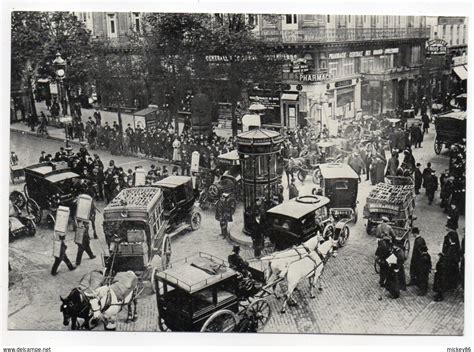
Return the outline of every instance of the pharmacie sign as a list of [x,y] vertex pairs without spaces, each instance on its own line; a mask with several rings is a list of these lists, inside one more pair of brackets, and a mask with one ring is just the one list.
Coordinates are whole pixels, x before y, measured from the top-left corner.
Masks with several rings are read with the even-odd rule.
[[445,55],[447,52],[447,47],[448,43],[445,40],[441,39],[435,39],[428,41],[426,45],[427,52],[428,54],[437,55]]
[[326,73],[315,73],[313,74],[300,74],[299,77],[299,81],[306,82],[316,82],[325,81],[331,79],[332,76],[330,74]]
[[388,54],[394,54],[399,52],[399,48],[387,48],[383,49],[365,50],[347,52],[331,53],[327,54],[329,59],[334,59],[353,58],[367,56],[374,56]]

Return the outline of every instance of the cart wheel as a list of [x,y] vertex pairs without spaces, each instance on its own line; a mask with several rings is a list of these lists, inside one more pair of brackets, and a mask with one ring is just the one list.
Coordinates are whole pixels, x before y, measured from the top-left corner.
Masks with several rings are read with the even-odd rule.
[[374,269],[377,274],[380,273],[380,265],[377,259],[378,258],[375,258],[374,263]]
[[408,238],[407,237],[404,243],[404,247],[403,245],[404,250],[405,258],[407,258],[409,254],[410,250],[410,242]]
[[305,181],[307,174],[308,173],[304,170],[298,170],[297,175],[298,180],[303,183]]
[[48,213],[46,217],[46,221],[49,228],[54,229],[55,225],[55,217],[52,215],[54,214]]
[[209,209],[209,202],[207,200],[208,197],[207,197],[205,192],[204,192],[200,195],[199,200],[199,206],[202,210],[206,210]]
[[20,209],[22,209],[25,207],[27,200],[25,196],[25,195],[18,191],[14,191],[10,194],[9,198],[10,200],[13,204],[14,205]]
[[34,216],[34,221],[36,224],[40,223],[42,216],[42,211],[41,209],[36,202],[32,199],[28,199],[27,202],[26,206],[28,214]]
[[199,212],[195,211],[194,210],[191,214],[189,222],[192,230],[194,231],[199,229],[201,224],[201,215]]
[[324,229],[322,235],[324,239],[334,238],[334,234],[335,234],[334,230],[334,226],[330,224],[328,224]]
[[200,331],[203,332],[233,332],[236,325],[236,318],[234,313],[230,310],[224,309],[225,310],[220,310],[211,315],[206,321]]
[[26,182],[23,189],[24,190],[24,194],[28,200],[30,198],[29,195],[28,190]]
[[246,311],[249,317],[255,318],[257,325],[257,330],[261,330],[269,320],[271,316],[271,308],[269,304],[266,300],[262,298],[252,302],[248,307]]
[[171,245],[170,237],[167,235],[165,235],[162,242],[161,253],[161,261],[163,270],[167,269],[169,265],[171,257],[172,252]]
[[218,186],[215,184],[211,184],[208,189],[208,191],[211,196],[211,197],[216,198],[220,196],[220,192]]
[[166,325],[166,324],[163,318],[160,317],[158,321],[158,323],[160,331],[164,332],[168,332],[172,330]]
[[434,150],[437,155],[439,155],[441,153],[443,144],[438,142],[439,141],[435,140],[434,145]]
[[312,178],[313,183],[319,185],[320,183],[320,175],[321,175],[319,167],[318,169],[317,167],[314,171]]
[[28,235],[29,236],[33,237],[36,233],[36,226],[33,220],[31,219],[25,219],[25,220],[24,224],[27,229]]
[[340,232],[338,243],[340,247],[343,247],[348,239],[350,234],[350,230],[348,226],[346,224],[341,231],[341,234]]

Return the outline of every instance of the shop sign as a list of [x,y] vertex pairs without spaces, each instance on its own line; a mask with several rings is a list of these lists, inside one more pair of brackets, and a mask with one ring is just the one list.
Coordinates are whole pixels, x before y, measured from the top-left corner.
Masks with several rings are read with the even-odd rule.
[[445,40],[441,39],[434,39],[429,41],[428,41],[426,45],[427,53],[433,55],[445,55],[447,52],[447,47],[448,43]]
[[328,73],[317,73],[313,74],[300,74],[299,77],[299,81],[306,82],[318,82],[325,81],[331,79],[331,75]]
[[335,85],[334,83],[335,88],[338,88],[346,86],[352,85],[352,79],[348,79],[348,80],[339,81],[335,82]]
[[454,66],[458,66],[460,65],[467,64],[467,56],[465,55],[461,56],[454,57],[452,58],[452,62]]
[[254,95],[250,95],[248,100],[252,103],[257,103],[257,102],[265,106],[266,108],[271,110],[280,107],[280,100],[279,96],[270,96]]
[[50,83],[50,93],[53,94],[58,94],[58,85],[55,83]]
[[350,57],[348,58],[353,58],[367,56],[389,54],[394,54],[399,52],[399,48],[387,48],[385,49],[366,50],[362,51],[343,52],[335,53],[330,53],[328,56],[329,59],[340,59]]

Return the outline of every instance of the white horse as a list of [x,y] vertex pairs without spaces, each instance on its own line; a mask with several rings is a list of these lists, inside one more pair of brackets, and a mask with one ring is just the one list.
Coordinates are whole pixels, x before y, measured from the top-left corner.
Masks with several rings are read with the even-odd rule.
[[[89,300],[93,314],[92,318],[93,323],[102,320],[106,330],[116,330],[116,322],[118,313],[122,310],[125,305],[128,309],[128,313],[126,322],[137,320],[137,310],[138,277],[131,271],[117,273],[111,285],[102,286],[95,290],[95,296]],[[134,305],[134,310],[132,315],[132,302]]]
[[286,277],[288,289],[285,295],[286,297],[281,309],[281,313],[285,313],[287,303],[291,300],[296,305],[296,301],[292,298],[292,294],[300,281],[306,277],[309,279],[310,293],[311,298],[315,298],[314,287],[317,280],[319,283],[326,262],[332,253],[333,247],[333,240],[331,238],[318,246],[315,251],[311,251],[308,256],[302,258],[289,264],[286,274]]
[[[285,277],[289,266],[292,263],[300,260],[309,255],[310,252],[316,250],[322,240],[322,236],[318,233],[317,235],[311,238],[302,244],[282,251],[276,252],[268,256],[262,257],[261,260],[263,262],[267,261],[268,263],[265,272],[265,281],[269,283]],[[273,286],[273,292],[277,298],[280,298],[276,291],[276,287],[278,283]]]

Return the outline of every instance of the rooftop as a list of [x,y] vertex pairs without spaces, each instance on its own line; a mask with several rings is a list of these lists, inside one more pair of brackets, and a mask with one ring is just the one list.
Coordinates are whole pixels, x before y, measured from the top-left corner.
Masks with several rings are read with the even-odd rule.
[[142,210],[146,211],[153,205],[155,204],[159,197],[161,193],[161,189],[154,187],[137,187],[135,188],[128,188],[124,189],[108,204],[104,210],[104,212],[115,210],[122,208],[126,208],[128,209],[133,208]]
[[347,178],[357,179],[359,178],[357,174],[349,165],[342,163],[330,163],[326,164],[319,164],[319,168],[324,179],[328,179]]
[[272,214],[283,215],[295,219],[299,219],[308,214],[328,204],[330,201],[327,197],[319,196],[307,195],[309,196],[301,196],[282,203],[268,210],[267,213]]
[[167,188],[174,188],[178,186],[182,185],[190,181],[191,179],[190,177],[186,176],[170,176],[153,184],[155,186],[161,186]]

